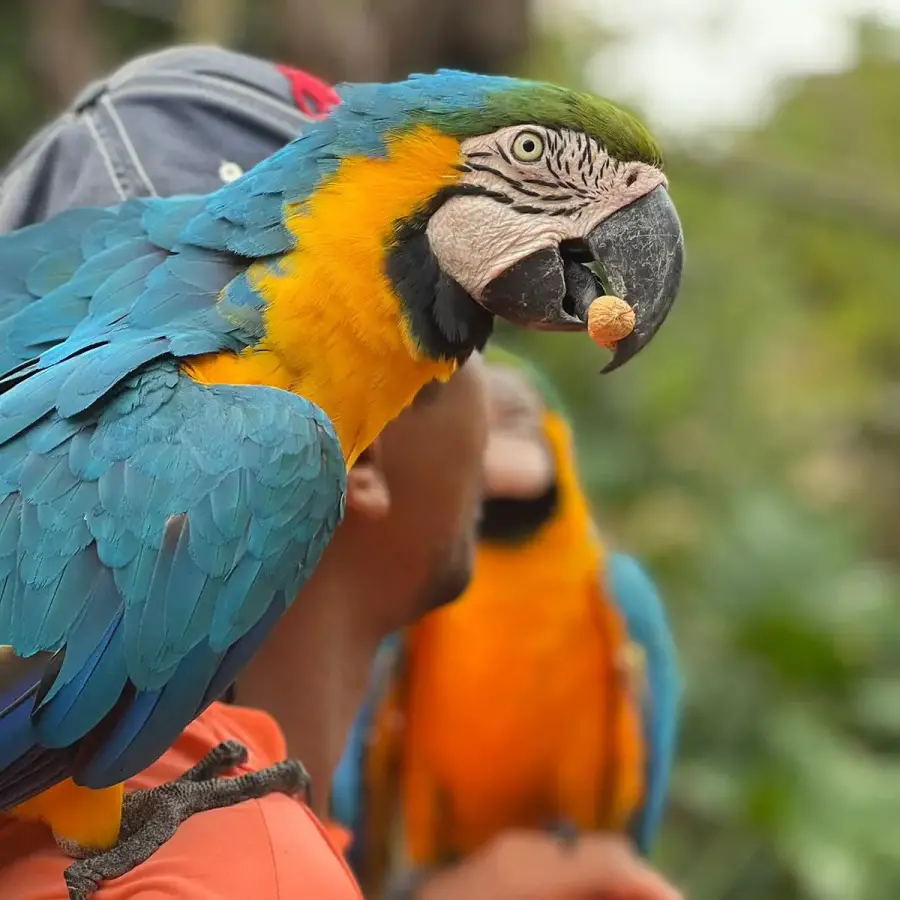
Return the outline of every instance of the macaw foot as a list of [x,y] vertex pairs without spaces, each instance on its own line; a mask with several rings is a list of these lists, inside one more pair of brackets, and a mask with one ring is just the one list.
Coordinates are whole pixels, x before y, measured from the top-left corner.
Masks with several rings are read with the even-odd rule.
[[229,806],[276,792],[308,796],[310,778],[299,760],[287,760],[262,770],[237,777],[219,777],[225,772],[246,761],[249,751],[236,741],[228,741],[219,745],[177,780],[151,789],[136,791],[125,795],[121,830],[117,844],[110,849],[86,856],[81,849],[58,840],[62,849],[70,855],[83,857],[66,869],[65,878],[70,900],[87,900],[97,889],[101,881],[121,876],[146,860],[173,836],[180,824],[196,813]]

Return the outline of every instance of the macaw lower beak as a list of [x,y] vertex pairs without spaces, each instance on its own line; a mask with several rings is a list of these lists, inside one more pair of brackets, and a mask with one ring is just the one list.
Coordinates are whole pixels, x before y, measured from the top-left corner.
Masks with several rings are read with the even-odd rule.
[[[566,242],[559,247],[537,251],[512,266],[488,284],[480,302],[490,312],[524,328],[557,331],[586,330],[590,304],[599,296],[612,295],[622,298],[635,310],[635,326],[631,334],[616,344],[613,359],[602,371],[609,372],[621,366],[648,344],[667,316],[680,287],[684,256],[684,241],[679,217],[666,189],[661,185],[643,197],[616,212],[597,226],[582,241]],[[600,275],[588,268],[593,263]]]

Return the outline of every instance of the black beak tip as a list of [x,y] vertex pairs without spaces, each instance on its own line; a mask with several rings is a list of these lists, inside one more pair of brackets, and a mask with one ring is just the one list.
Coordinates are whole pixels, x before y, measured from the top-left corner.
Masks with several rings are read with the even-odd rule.
[[684,257],[684,243],[680,220],[667,191],[660,185],[644,197],[619,211],[599,225],[587,239],[596,260],[604,270],[613,292],[627,300],[634,310],[636,321],[634,331],[616,344],[613,358],[601,371],[601,375],[613,372],[635,357],[652,339],[670,312],[680,288]]
[[642,346],[633,332],[632,334],[617,342],[613,354],[613,358],[600,371],[601,375],[609,374],[622,366],[631,359],[638,353]]

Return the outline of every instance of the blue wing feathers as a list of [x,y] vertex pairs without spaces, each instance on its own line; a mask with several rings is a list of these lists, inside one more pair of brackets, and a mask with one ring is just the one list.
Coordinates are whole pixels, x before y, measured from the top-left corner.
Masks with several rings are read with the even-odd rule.
[[[19,543],[21,499],[18,494],[9,494],[0,504],[0,560],[13,556]],[[6,573],[7,569],[3,568],[0,572]]]
[[144,234],[156,245],[166,250],[173,251],[180,245],[191,240],[185,238],[184,230],[187,223],[202,210],[207,201],[205,196],[189,196],[185,197],[144,200],[140,215],[140,223]]
[[73,209],[61,213],[53,220],[55,227],[48,230],[43,224],[33,225],[4,237],[0,243],[0,311],[18,309],[20,303],[29,292],[25,286],[28,275],[32,268],[48,255],[68,248],[81,246],[83,237],[91,229],[101,223],[115,223],[116,213],[103,209]]
[[80,246],[66,246],[61,250],[51,251],[36,262],[27,273],[24,283],[26,290],[36,296],[42,296],[67,283],[71,278],[72,272],[76,271],[83,262],[83,253]]
[[[14,695],[5,707],[2,735],[3,739],[0,743],[0,784],[8,778],[6,768],[13,765],[33,748],[36,739],[31,716],[32,703],[30,695],[22,699],[22,693]],[[22,686],[28,691],[34,692],[34,683]]]
[[221,663],[223,654],[212,651],[207,644],[196,645],[180,662],[167,683],[155,691],[138,693],[122,717],[80,775],[80,780],[91,787],[99,788],[119,783],[150,765],[168,748],[172,741],[172,723],[191,721],[199,711],[205,691]]
[[[15,745],[19,756],[40,747],[50,750],[72,746],[110,717],[111,724],[93,755],[80,756],[75,780],[93,787],[114,783],[156,759],[196,713],[225,689],[314,566],[339,519],[345,480],[343,460],[332,426],[318,409],[294,395],[264,387],[202,386],[179,374],[175,362],[156,362],[119,382],[116,395],[68,420],[52,408],[30,428],[0,447],[0,482],[6,494],[0,505],[0,643],[12,643],[18,655],[65,647],[62,669],[31,720],[0,708],[0,746]],[[21,780],[11,780],[8,793],[0,776],[0,809],[21,794]],[[7,414],[22,402],[19,386],[0,396],[0,410]],[[21,385],[55,374],[70,361],[41,372]],[[172,450],[166,462],[155,449],[166,447]]]
[[[123,309],[128,309],[135,295],[140,296],[145,285],[149,286],[151,276],[167,261],[167,253],[145,241],[136,241],[106,252],[97,262],[98,268],[101,261],[109,264],[109,269],[105,264],[102,271],[89,273],[98,283],[87,288],[91,299],[86,305],[88,314],[99,321],[105,317],[119,315]],[[72,287],[82,279],[87,280],[82,270]],[[88,269],[89,263],[83,268]]]
[[[77,679],[89,677],[99,659],[98,655],[111,637],[113,627],[121,620],[122,609],[121,598],[116,588],[113,576],[110,570],[99,564],[99,559],[95,564],[94,579],[84,594],[80,609],[72,615],[71,622],[66,633],[65,652],[61,669],[42,702],[42,706],[46,706],[64,686]],[[96,548],[86,550],[86,556],[96,555]]]
[[80,362],[62,383],[57,386],[54,405],[62,417],[70,417],[83,412],[103,397],[125,377],[145,364],[166,354],[168,349],[166,341],[158,337],[133,339],[127,342],[108,344],[86,352]]
[[[131,773],[116,778],[118,765],[132,755],[136,744],[146,746],[154,742],[150,732],[152,721],[165,692],[163,688],[153,691],[136,693],[128,702],[122,704],[123,712],[109,733],[105,735],[101,746],[79,773],[79,783],[98,788],[107,787],[127,779]],[[146,766],[132,770],[137,772]],[[157,757],[165,751],[163,747]]]
[[630,637],[643,645],[647,660],[649,681],[649,703],[644,712],[644,732],[649,752],[646,773],[647,788],[641,812],[635,825],[635,835],[639,848],[646,854],[660,826],[667,796],[671,771],[674,760],[682,686],[675,645],[668,622],[664,604],[653,582],[638,562],[630,556],[619,553],[609,556],[608,577],[613,598],[625,618]]
[[127,684],[127,671],[123,645],[122,612],[99,635],[99,643],[83,668],[59,688],[55,696],[46,698],[36,713],[37,735],[41,746],[49,748],[61,748],[72,746],[98,725],[115,706]]
[[234,681],[237,674],[247,663],[270,632],[275,623],[288,607],[288,601],[284,591],[278,591],[270,604],[253,626],[225,652],[222,663],[208,685],[197,713],[219,698]]
[[15,316],[4,322],[5,338],[0,347],[0,371],[7,372],[19,365],[34,358],[51,349],[66,338],[85,316],[88,310],[88,301],[82,296],[67,291],[59,290],[38,299],[26,306]]

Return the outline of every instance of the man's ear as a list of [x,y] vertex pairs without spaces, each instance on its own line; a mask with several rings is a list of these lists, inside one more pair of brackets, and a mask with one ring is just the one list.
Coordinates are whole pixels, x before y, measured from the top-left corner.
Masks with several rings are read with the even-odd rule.
[[359,514],[371,519],[384,519],[390,510],[390,494],[388,484],[382,466],[382,457],[380,439],[376,439],[359,457],[347,476],[347,506]]

